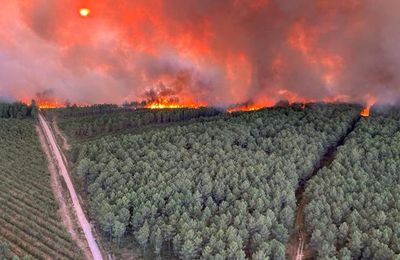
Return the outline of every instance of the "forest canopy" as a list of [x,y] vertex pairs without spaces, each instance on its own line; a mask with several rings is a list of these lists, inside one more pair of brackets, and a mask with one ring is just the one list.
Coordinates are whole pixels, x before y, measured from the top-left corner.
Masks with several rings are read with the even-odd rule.
[[306,221],[311,239],[311,247],[316,252],[316,256],[343,259],[398,259],[400,252],[400,116],[400,109],[386,107],[373,111],[369,117],[362,118],[356,129],[348,138],[344,146],[340,147],[335,160],[330,167],[323,169],[311,181],[306,190],[307,197],[311,200],[306,209]]
[[222,111],[212,108],[199,108],[195,109],[189,108],[167,109],[140,109],[122,108],[115,105],[97,105],[88,107],[74,107],[51,110],[46,112],[48,115],[56,117],[60,128],[64,131],[68,137],[79,140],[87,138],[94,138],[100,135],[116,133],[133,129],[138,129],[147,126],[176,123],[177,122],[186,122],[192,120],[211,117],[219,115]]
[[102,230],[108,238],[118,244],[123,243],[125,235],[133,236],[144,250],[150,250],[159,255],[162,250],[170,248],[178,256],[184,259],[201,258],[206,259],[243,258],[264,259],[268,257],[275,259],[285,259],[285,247],[293,225],[296,206],[295,191],[300,180],[308,177],[322,154],[343,135],[359,116],[360,106],[341,104],[312,104],[303,109],[296,109],[292,107],[272,108],[249,113],[239,113],[217,117],[209,122],[196,122],[191,124],[150,131],[140,134],[133,134],[105,137],[79,145],[79,152],[74,159],[77,173],[87,186],[91,215],[97,219]]

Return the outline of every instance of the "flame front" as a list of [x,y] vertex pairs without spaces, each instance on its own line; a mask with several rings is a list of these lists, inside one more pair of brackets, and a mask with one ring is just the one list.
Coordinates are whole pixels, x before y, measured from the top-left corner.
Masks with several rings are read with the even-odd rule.
[[[287,1],[272,0],[224,1],[139,0],[135,1],[81,1],[59,0],[50,5],[45,1],[34,0],[30,1],[6,1],[0,13],[0,28],[8,28],[0,31],[0,53],[4,53],[5,64],[10,64],[3,69],[7,79],[0,91],[0,96],[9,96],[17,99],[26,94],[34,97],[35,93],[49,89],[58,100],[82,101],[86,103],[121,103],[126,100],[151,100],[145,107],[152,108],[169,108],[209,106],[226,107],[232,104],[243,104],[251,100],[257,105],[236,106],[229,111],[254,110],[268,106],[284,99],[290,102],[307,102],[331,100],[345,102],[365,102],[360,93],[395,99],[399,96],[396,68],[397,40],[394,36],[398,28],[396,19],[399,2],[387,1],[376,7],[371,1],[350,0],[346,1],[311,0]],[[150,89],[154,89],[155,98],[144,95]],[[58,107],[50,102],[41,107]],[[26,40],[28,44],[16,44]],[[177,101],[170,97],[179,97]],[[29,68],[29,72],[22,69]]]
[[206,106],[208,104],[204,104],[193,102],[181,102],[180,103],[178,99],[164,98],[166,97],[160,97],[156,99],[149,101],[146,103],[145,108],[154,109],[166,109],[187,108],[198,108],[202,106]]
[[23,98],[18,101],[25,103],[26,104],[31,104],[31,101],[35,99],[36,105],[39,109],[48,109],[64,107],[65,105],[60,102],[55,98],[51,97],[35,97],[34,99],[27,97]]
[[[36,101],[36,106],[40,109],[50,109],[63,107],[65,106],[56,100],[54,99],[39,99],[34,101]],[[26,104],[30,104],[31,103],[31,99],[25,98],[20,101]]]
[[63,105],[58,102],[54,100],[38,100],[37,102],[37,106],[41,109],[50,109],[63,107]]
[[241,111],[255,111],[263,108],[267,106],[259,105],[238,105],[240,106],[231,107],[233,108],[229,108],[226,110],[229,114],[230,113]]

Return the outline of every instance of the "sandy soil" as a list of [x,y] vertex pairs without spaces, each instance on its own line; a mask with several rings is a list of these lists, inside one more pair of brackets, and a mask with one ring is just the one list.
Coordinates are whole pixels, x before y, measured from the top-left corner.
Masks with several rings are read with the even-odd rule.
[[43,116],[44,115],[39,114],[39,118],[40,126],[47,141],[51,156],[54,162],[58,169],[58,173],[63,180],[66,187],[68,191],[72,207],[73,205],[73,210],[76,215],[77,222],[82,230],[86,241],[89,247],[93,259],[98,260],[96,259],[102,260],[103,258],[95,237],[94,237],[91,226],[84,212],[77,194],[72,182],[65,163],[63,157],[63,155],[58,146],[54,135],[48,123]]
[[301,193],[301,197],[298,202],[298,207],[296,211],[295,228],[289,239],[286,250],[286,254],[288,259],[310,259],[311,255],[306,245],[308,244],[309,238],[305,231],[304,208],[308,202],[306,198]]
[[36,130],[39,136],[40,141],[42,148],[45,153],[48,164],[48,169],[51,175],[51,187],[54,195],[59,206],[59,212],[58,212],[63,223],[66,228],[71,235],[72,239],[76,241],[77,245],[80,247],[84,254],[87,259],[91,259],[92,256],[85,240],[79,235],[78,228],[79,228],[75,221],[76,216],[74,216],[74,213],[71,209],[70,201],[64,194],[63,189],[60,178],[59,179],[58,171],[51,155],[48,144],[42,131],[40,127],[36,125]]
[[54,161],[57,166],[59,175],[62,177],[69,193],[70,197],[73,207],[75,213],[79,224],[82,230],[94,260],[102,260],[103,258],[100,250],[96,240],[92,232],[92,228],[83,210],[69,174],[61,152],[58,146],[53,133],[50,128],[48,123],[43,116],[39,112],[39,120],[41,128],[45,137],[48,143],[51,154]]

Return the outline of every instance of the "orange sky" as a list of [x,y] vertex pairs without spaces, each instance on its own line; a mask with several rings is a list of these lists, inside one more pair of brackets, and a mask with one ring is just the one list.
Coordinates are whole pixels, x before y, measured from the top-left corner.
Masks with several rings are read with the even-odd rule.
[[[372,97],[378,101],[396,102],[399,94],[398,84],[399,54],[397,45],[399,17],[396,12],[400,6],[396,0],[387,0],[379,6],[375,6],[372,0],[340,0],[336,1],[324,0],[242,0],[201,1],[187,0],[139,0],[135,1],[111,0],[96,1],[92,0],[29,0],[25,1],[3,0],[0,12],[0,99],[52,98],[61,102],[68,100],[85,103],[114,102],[159,98],[177,100],[181,103],[194,103],[227,106],[231,104],[271,104],[281,99],[292,101],[306,101],[329,100],[368,102]],[[86,17],[80,14],[80,8],[88,8],[90,12]]]

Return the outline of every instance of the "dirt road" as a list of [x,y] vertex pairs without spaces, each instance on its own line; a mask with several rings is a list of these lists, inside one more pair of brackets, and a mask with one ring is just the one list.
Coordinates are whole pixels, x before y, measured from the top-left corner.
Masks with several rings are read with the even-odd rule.
[[299,235],[299,244],[296,255],[296,260],[302,260],[304,255],[303,248],[304,250],[304,239],[302,235]]
[[80,226],[77,220],[75,212],[72,205],[72,200],[70,204],[69,201],[64,195],[64,190],[61,183],[61,176],[60,176],[53,157],[52,152],[44,134],[41,127],[37,124],[36,128],[42,148],[45,153],[48,163],[48,169],[50,173],[51,179],[51,187],[55,197],[59,206],[58,210],[62,221],[73,239],[81,249],[85,256],[85,259],[91,259],[92,255],[88,245],[85,237],[80,232]]
[[311,254],[311,250],[308,244],[310,239],[310,235],[306,231],[305,214],[304,210],[306,205],[309,202],[307,198],[304,194],[305,193],[306,185],[322,168],[327,167],[334,161],[338,147],[343,145],[348,135],[353,132],[357,125],[361,117],[359,116],[353,120],[353,121],[345,133],[341,136],[337,142],[329,147],[314,168],[313,172],[304,180],[300,181],[298,189],[296,191],[297,209],[296,214],[294,231],[289,238],[289,240],[286,251],[287,257],[289,259],[293,259],[297,260],[308,259],[312,258]]
[[94,260],[101,260],[103,259],[97,243],[94,237],[92,232],[91,227],[83,211],[78,198],[77,194],[73,185],[66,167],[64,162],[59,148],[56,143],[54,135],[51,130],[47,122],[41,114],[39,114],[39,121],[42,128],[50,145],[54,158],[58,165],[60,171],[59,173],[63,178],[65,182],[71,197],[73,205],[77,215],[79,223],[84,233]]

